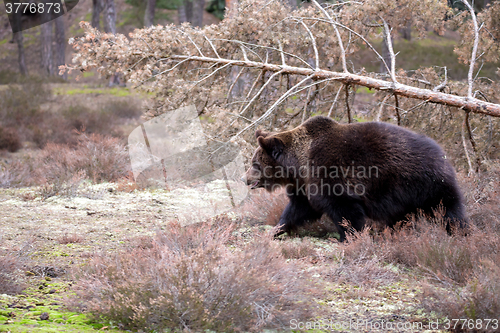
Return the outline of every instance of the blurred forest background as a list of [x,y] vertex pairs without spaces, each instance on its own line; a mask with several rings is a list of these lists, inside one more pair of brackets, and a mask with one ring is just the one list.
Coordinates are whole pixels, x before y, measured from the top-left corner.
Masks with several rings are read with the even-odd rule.
[[[340,321],[439,323],[442,331],[497,331],[500,305],[500,117],[500,44],[500,1],[376,0],[351,1],[123,0],[81,0],[70,12],[51,22],[13,34],[6,13],[0,14],[0,210],[0,325],[0,331],[21,332],[43,328],[64,331],[124,330],[257,331],[267,328],[289,331],[291,319],[313,322],[326,317]],[[325,115],[341,122],[387,121],[426,134],[441,144],[458,173],[471,225],[468,235],[448,235],[441,220],[416,215],[394,230],[384,230],[375,224],[367,231],[352,234],[346,243],[338,244],[336,231],[325,218],[280,241],[272,240],[270,228],[276,224],[288,200],[283,193],[252,192],[241,206],[202,223],[183,228],[173,212],[188,193],[136,183],[131,172],[126,139],[132,130],[147,120],[180,107],[194,104],[209,142],[238,142],[247,163],[255,148],[254,128],[278,131],[293,128],[312,116]],[[445,96],[462,96],[485,107],[473,109],[446,104]],[[388,86],[380,89],[342,78],[343,73],[386,82]],[[438,94],[441,101],[404,95],[407,86]],[[466,318],[465,324],[446,326],[446,318]],[[319,69],[329,72],[320,77],[310,75]],[[475,43],[478,49],[471,68],[471,56]]]

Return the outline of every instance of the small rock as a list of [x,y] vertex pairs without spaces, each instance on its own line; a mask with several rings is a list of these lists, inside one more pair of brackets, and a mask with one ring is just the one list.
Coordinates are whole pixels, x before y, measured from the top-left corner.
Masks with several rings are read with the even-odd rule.
[[40,319],[43,320],[48,320],[49,318],[49,314],[47,312],[43,312],[40,316]]
[[48,294],[53,294],[57,291],[54,289],[52,289],[48,291]]

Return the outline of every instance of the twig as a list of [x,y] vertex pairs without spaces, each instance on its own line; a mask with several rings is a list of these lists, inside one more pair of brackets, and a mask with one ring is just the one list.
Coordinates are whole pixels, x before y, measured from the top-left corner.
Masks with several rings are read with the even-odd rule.
[[235,85],[239,79],[246,67],[242,67],[238,74],[237,75],[235,79],[231,85],[228,91],[226,99],[226,104],[227,104],[231,95],[233,89]]
[[481,163],[479,155],[477,150],[477,146],[472,133],[469,120],[470,114],[470,112],[466,111],[466,114],[464,122],[465,122],[466,128],[468,135],[474,154],[476,158],[476,168],[475,170],[478,174]]
[[335,105],[336,105],[339,95],[343,87],[342,85],[341,85],[338,90],[335,97],[333,102],[330,108],[327,116],[330,117],[331,117],[331,114]]
[[[254,81],[245,99],[246,102],[252,93],[253,91],[253,90],[261,78],[262,77],[264,76],[266,71],[264,70],[263,70],[259,72],[259,74]],[[244,104],[242,104],[239,111],[237,112],[240,114],[242,114],[242,111],[244,107]]]
[[281,54],[282,65],[284,66],[286,65],[285,56],[284,54],[281,40],[278,40],[279,44],[280,56]]
[[395,102],[395,108],[397,119],[397,125],[400,126],[401,126],[401,117],[399,111],[399,104],[398,95],[396,94],[394,94]]
[[349,84],[345,84],[345,98],[346,110],[348,118],[348,123],[352,123],[351,108],[350,110],[349,99],[349,89],[350,85]]
[[433,91],[440,91],[442,92],[447,85],[448,80],[447,73],[447,68],[448,67],[444,66],[444,73],[445,77],[444,81],[433,89]]
[[474,170],[472,164],[467,147],[465,136],[465,132],[466,124],[465,117],[462,125],[462,129],[461,133],[462,137],[462,141],[464,149],[469,168],[468,176],[470,176],[474,173],[473,170]]

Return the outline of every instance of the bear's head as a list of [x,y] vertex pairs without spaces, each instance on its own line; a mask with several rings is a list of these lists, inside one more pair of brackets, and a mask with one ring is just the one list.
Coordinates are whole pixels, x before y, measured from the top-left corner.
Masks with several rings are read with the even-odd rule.
[[283,186],[290,182],[290,178],[286,171],[294,166],[290,161],[290,157],[294,155],[290,153],[290,137],[285,133],[268,133],[257,129],[255,136],[258,142],[259,146],[256,150],[253,156],[250,167],[242,178],[252,189],[259,188],[264,188],[269,191],[273,190],[278,186]]

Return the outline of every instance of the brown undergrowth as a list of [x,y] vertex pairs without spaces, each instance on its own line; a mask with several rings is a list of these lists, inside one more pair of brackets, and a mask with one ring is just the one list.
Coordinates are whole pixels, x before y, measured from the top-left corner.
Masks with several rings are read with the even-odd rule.
[[182,228],[178,223],[170,223],[151,240],[142,238],[126,251],[113,254],[94,255],[86,267],[76,273],[78,284],[78,306],[98,318],[106,318],[119,323],[126,329],[188,330],[199,331],[208,329],[214,331],[258,331],[266,327],[282,327],[293,316],[305,317],[310,309],[308,303],[309,296],[302,285],[306,273],[300,272],[296,266],[287,262],[280,252],[278,244],[266,233],[257,234],[251,241],[240,243],[235,233],[235,224],[228,218],[223,216],[213,221]]

